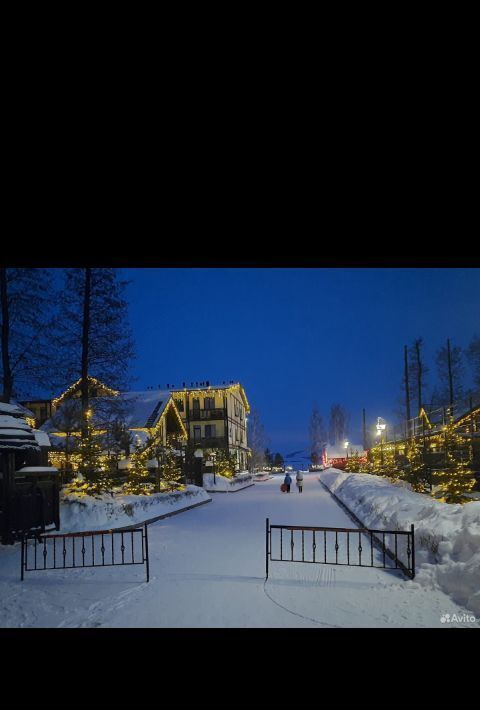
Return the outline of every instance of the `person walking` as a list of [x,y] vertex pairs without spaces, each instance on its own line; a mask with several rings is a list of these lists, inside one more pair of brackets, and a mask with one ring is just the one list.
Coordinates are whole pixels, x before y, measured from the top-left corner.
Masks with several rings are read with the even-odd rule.
[[287,473],[284,480],[284,484],[286,487],[286,492],[290,493],[290,487],[292,480],[289,474]]
[[303,473],[302,471],[298,471],[296,475],[296,481],[299,493],[302,493],[303,487]]

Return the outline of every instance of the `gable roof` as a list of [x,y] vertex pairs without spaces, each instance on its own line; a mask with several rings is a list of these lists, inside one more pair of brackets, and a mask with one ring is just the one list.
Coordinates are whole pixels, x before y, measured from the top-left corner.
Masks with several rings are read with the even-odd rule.
[[[93,413],[92,423],[95,428],[101,429],[105,422],[101,414],[99,404],[111,401],[125,407],[124,421],[129,429],[150,429],[155,427],[166,410],[169,404],[175,407],[171,391],[151,390],[153,391],[121,392],[113,397],[103,397],[91,398],[90,402]],[[51,418],[40,427],[43,432],[54,432],[56,428]],[[81,413],[81,399],[68,399],[78,408],[78,412]],[[62,410],[59,404],[57,411]]]

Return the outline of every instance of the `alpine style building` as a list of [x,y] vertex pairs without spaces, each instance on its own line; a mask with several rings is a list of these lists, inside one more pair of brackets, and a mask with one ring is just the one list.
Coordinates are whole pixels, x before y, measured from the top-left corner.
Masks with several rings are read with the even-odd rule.
[[250,406],[243,386],[238,382],[234,382],[212,385],[208,381],[204,383],[192,383],[190,387],[176,388],[171,389],[178,411],[187,428],[189,445],[195,460],[193,465],[197,474],[201,467],[203,472],[208,471],[210,466],[215,466],[215,456],[211,457],[211,450],[225,450],[234,458],[236,471],[247,470],[249,449],[247,442],[247,416],[250,411]]

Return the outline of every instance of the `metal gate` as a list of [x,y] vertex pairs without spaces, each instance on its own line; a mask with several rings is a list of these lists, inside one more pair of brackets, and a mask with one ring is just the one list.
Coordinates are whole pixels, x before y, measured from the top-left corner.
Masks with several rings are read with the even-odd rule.
[[118,530],[110,530],[56,534],[47,534],[29,533],[22,536],[21,549],[21,581],[25,572],[59,569],[140,565],[146,565],[146,581],[149,582],[148,534],[146,525],[142,527],[122,531]]
[[394,531],[359,528],[342,528],[307,526],[271,525],[267,517],[266,522],[266,580],[269,574],[269,562],[277,561],[369,567],[374,567],[392,570],[399,569],[410,579],[415,578],[415,559],[414,524],[409,531]]

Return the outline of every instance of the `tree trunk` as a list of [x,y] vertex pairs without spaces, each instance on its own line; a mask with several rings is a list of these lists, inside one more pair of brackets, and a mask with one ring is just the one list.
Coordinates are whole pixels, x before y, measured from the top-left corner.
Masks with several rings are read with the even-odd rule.
[[90,319],[91,283],[91,268],[85,268],[85,282],[84,299],[83,316],[82,339],[81,385],[82,424],[82,438],[86,437],[87,429],[86,425],[87,419],[87,411],[89,407],[88,364],[89,366],[89,341]]
[[408,365],[408,351],[407,346],[404,346],[404,352],[405,374],[404,373],[405,381],[406,405],[406,409],[407,423],[411,419],[410,400],[409,378]]
[[0,400],[9,404],[12,394],[13,384],[13,378],[10,366],[9,347],[9,340],[10,330],[7,285],[7,277],[6,268],[0,268],[0,294],[2,318],[1,346],[2,352],[3,380],[3,385]]

